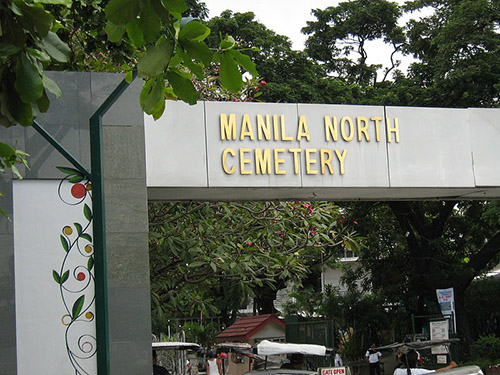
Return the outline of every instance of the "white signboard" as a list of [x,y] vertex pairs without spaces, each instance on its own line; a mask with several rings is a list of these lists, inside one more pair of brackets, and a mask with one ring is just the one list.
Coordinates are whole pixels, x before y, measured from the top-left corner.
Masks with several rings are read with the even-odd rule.
[[[449,339],[449,325],[448,320],[443,320],[441,321],[434,321],[430,322],[430,336],[431,340],[445,340]],[[431,349],[431,354],[448,354],[447,346],[438,346]]]
[[14,233],[16,296],[17,375],[46,374],[85,374],[91,375],[97,373],[96,355],[96,338],[94,300],[93,249],[92,243],[90,185],[82,182],[31,180],[14,181],[14,211],[13,215]]

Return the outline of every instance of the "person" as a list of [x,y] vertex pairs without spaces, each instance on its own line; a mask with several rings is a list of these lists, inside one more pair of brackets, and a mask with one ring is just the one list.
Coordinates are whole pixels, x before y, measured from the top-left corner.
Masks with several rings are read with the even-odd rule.
[[157,354],[155,350],[152,352],[153,370],[153,375],[170,375],[167,369],[164,367],[157,364]]
[[365,355],[365,359],[369,364],[369,371],[370,375],[381,375],[380,362],[380,360],[382,356],[381,352],[375,350],[376,344],[372,342],[370,349],[368,349]]
[[342,367],[343,365],[343,361],[341,356],[339,352],[337,351],[335,355],[334,362],[334,366],[337,367]]
[[280,369],[296,369],[298,370],[302,369],[303,364],[305,357],[303,354],[299,353],[295,353],[291,355],[290,362],[285,364],[281,365]]
[[186,359],[185,363],[186,371],[186,375],[191,375],[192,370],[192,366],[191,363],[189,359]]
[[215,352],[210,351],[208,354],[208,359],[206,362],[206,375],[222,375],[221,366],[220,362],[216,357],[214,353]]
[[414,350],[410,350],[405,354],[401,354],[401,359],[402,367],[395,369],[393,375],[421,375],[436,371],[441,371],[448,370],[459,366],[452,360],[449,365],[435,370],[430,370],[423,368],[417,368],[417,364],[418,356],[417,352]]

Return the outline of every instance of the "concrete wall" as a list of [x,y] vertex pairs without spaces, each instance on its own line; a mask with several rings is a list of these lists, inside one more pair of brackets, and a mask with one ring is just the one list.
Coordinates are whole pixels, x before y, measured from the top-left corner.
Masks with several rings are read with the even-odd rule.
[[[111,374],[151,374],[151,338],[148,250],[147,196],[145,178],[145,162],[143,116],[139,103],[140,82],[137,81],[126,91],[103,119],[103,156],[104,162],[107,246],[110,354]],[[64,146],[81,163],[90,171],[89,118],[108,96],[122,79],[121,75],[98,73],[71,73],[55,72],[49,74],[61,87],[64,96],[59,99],[51,98],[50,112],[38,117],[37,122]],[[0,318],[2,322],[0,333],[0,373],[7,375],[17,374],[16,364],[15,299],[13,233],[12,222],[2,217],[0,221]],[[28,152],[30,169],[21,171],[25,179],[60,179],[64,176],[55,167],[71,165],[32,128],[13,127],[8,129],[0,128],[0,139],[11,144],[17,143],[18,148]],[[0,191],[6,194],[0,199],[0,206],[12,215],[12,174],[0,175]]]

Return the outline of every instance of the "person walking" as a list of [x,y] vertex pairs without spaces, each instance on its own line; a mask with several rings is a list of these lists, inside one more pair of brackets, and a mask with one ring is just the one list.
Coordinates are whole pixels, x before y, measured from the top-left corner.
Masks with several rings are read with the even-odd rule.
[[221,366],[220,362],[216,357],[214,353],[215,352],[210,351],[208,354],[208,359],[206,362],[206,375],[222,375]]
[[376,345],[372,342],[370,349],[368,349],[365,355],[365,359],[369,364],[369,371],[370,375],[381,375],[380,362],[382,355],[380,351],[375,350]]

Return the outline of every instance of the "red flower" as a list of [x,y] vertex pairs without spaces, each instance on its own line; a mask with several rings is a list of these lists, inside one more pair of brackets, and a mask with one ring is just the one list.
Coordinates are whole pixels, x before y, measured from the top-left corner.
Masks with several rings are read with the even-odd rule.
[[260,81],[260,84],[263,86],[267,86],[267,82],[265,80],[261,80],[263,81]]
[[359,223],[357,221],[353,221],[353,223],[357,225]]

